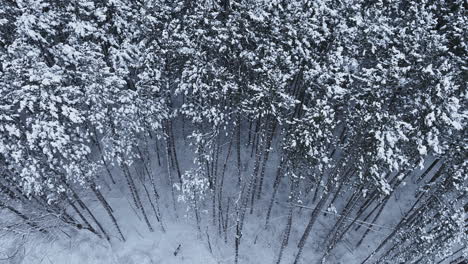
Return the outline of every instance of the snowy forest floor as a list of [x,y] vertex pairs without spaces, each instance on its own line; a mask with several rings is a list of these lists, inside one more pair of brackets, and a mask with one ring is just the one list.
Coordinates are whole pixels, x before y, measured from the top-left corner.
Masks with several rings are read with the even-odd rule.
[[[200,264],[223,263],[234,263],[234,249],[233,234],[228,237],[228,243],[224,243],[224,238],[219,236],[208,219],[210,213],[205,213],[201,234],[196,227],[195,220],[190,216],[180,216],[176,219],[169,205],[162,214],[172,213],[172,217],[164,219],[166,233],[162,232],[160,228],[153,232],[149,232],[143,220],[137,215],[127,199],[120,197],[108,198],[115,211],[127,240],[126,242],[121,242],[116,239],[110,243],[86,231],[77,231],[70,229],[57,230],[51,235],[34,234],[24,237],[9,235],[2,238],[0,248],[2,248],[0,263],[23,264],[105,264],[109,263],[122,264],[148,264],[152,263],[169,264],[187,263]],[[282,233],[285,226],[287,215],[274,215],[268,229],[264,228],[264,216],[254,215],[248,215],[246,228],[241,247],[240,263],[274,263],[277,257],[276,253],[279,249]],[[293,226],[290,243],[282,263],[292,263],[294,250],[302,231],[297,229]],[[314,259],[314,252],[318,250],[319,245],[315,241],[323,241],[314,237],[307,247],[304,257],[305,261]],[[339,263],[356,263],[358,260],[352,261],[354,252],[343,252],[339,254],[348,254],[347,259]],[[308,214],[295,214],[295,221],[306,223]],[[99,209],[97,216],[105,220],[106,215]],[[318,226],[326,227],[326,218]],[[173,254],[181,244],[178,255]],[[231,224],[230,229],[232,233],[235,227]],[[96,200],[94,207],[100,206]]]
[[[213,225],[212,219],[210,193],[202,203],[200,231],[197,227],[194,212],[182,201],[177,202],[177,211],[174,210],[166,169],[152,163],[152,170],[160,187],[161,198],[160,202],[162,219],[166,232],[163,232],[152,211],[148,209],[149,217],[155,231],[149,232],[141,214],[135,209],[124,181],[124,177],[120,175],[116,185],[109,189],[109,183],[102,183],[102,192],[113,209],[126,241],[122,243],[114,232],[109,242],[87,231],[60,227],[47,234],[33,233],[26,235],[6,233],[0,239],[0,263],[17,264],[120,264],[175,264],[190,263],[195,264],[234,263],[235,211],[234,201],[238,198],[238,186],[235,180],[234,168],[227,168],[225,186],[227,194],[231,199],[227,239],[227,244],[224,240],[224,234],[219,234],[219,228]],[[266,210],[270,196],[266,195],[255,204],[253,214],[247,212],[240,250],[239,263],[252,264],[275,263],[277,259],[287,221],[288,197],[287,183],[284,177],[273,209],[270,224],[265,228]],[[354,247],[363,232],[353,232],[344,239],[332,253],[327,263],[336,264],[348,264],[360,263],[379,242],[392,230],[414,198],[414,187],[408,184],[394,194],[380,218],[371,228],[371,232],[359,247]],[[323,251],[322,245],[326,235],[338,218],[329,207],[329,212],[323,211],[307,242],[303,255],[303,263],[318,263]],[[313,203],[309,200],[295,207],[290,238],[281,263],[292,263],[297,250],[297,245],[307,223]],[[86,202],[106,229],[112,230],[112,225],[97,199],[86,198]],[[274,152],[266,168],[266,174],[265,193],[270,194],[278,161]],[[244,165],[243,174],[249,175],[253,162],[247,157],[243,157]],[[182,169],[190,169],[191,155],[186,154],[181,160]],[[12,220],[13,215],[1,213],[0,218]],[[366,223],[355,222],[355,226],[367,227]],[[183,144],[179,144],[178,151],[184,153]],[[334,205],[338,212],[344,205]],[[145,207],[150,208],[149,202],[145,200]],[[116,169],[112,174],[119,175]],[[93,197],[91,194],[83,197]]]

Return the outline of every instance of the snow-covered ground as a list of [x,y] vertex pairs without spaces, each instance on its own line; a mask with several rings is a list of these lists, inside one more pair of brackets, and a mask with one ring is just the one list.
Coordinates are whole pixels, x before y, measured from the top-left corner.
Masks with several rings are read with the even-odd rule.
[[[110,183],[102,184],[102,192],[113,209],[126,241],[121,241],[97,199],[87,198],[87,204],[112,237],[110,242],[99,238],[88,231],[69,228],[55,229],[47,235],[37,233],[26,236],[7,234],[0,240],[0,263],[17,264],[182,264],[234,263],[235,214],[233,209],[237,190],[236,176],[225,177],[232,180],[225,183],[226,195],[231,195],[230,216],[228,227],[227,243],[212,222],[210,195],[202,203],[200,232],[197,227],[194,214],[183,201],[177,201],[177,212],[174,210],[166,170],[154,163],[151,167],[160,188],[161,198],[160,202],[162,219],[166,232],[163,231],[148,203],[144,200],[154,232],[149,231],[139,211],[134,208],[123,176],[119,175],[117,184],[111,188],[105,187]],[[266,195],[255,204],[253,215],[247,212],[240,250],[239,264],[252,264],[276,263],[287,219],[287,182],[283,182],[273,209],[269,227],[265,227],[266,210],[270,196]],[[414,186],[409,182],[395,193],[383,213],[362,245],[356,248],[355,244],[362,232],[349,232],[329,257],[327,263],[334,264],[350,264],[359,263],[393,228],[414,199]],[[303,263],[318,263],[323,253],[325,237],[338,217],[324,211],[314,227],[306,245],[303,255]],[[305,200],[304,207],[297,207],[294,212],[291,236],[280,263],[292,263],[297,250],[297,245],[310,216],[310,210],[315,204]],[[266,169],[266,175],[274,175],[278,162],[276,153],[273,153]],[[243,175],[250,173],[253,161],[244,155]],[[180,158],[182,168],[187,169],[191,163],[191,158],[188,154]],[[274,177],[267,177],[266,189],[271,188]],[[235,174],[234,165],[227,169],[227,174]],[[355,226],[362,225],[368,227],[365,223],[356,222]],[[339,213],[343,204],[336,204]],[[112,174],[120,175],[115,169]],[[185,153],[181,147],[178,153]]]
[[[116,237],[112,237],[110,242],[100,239],[90,232],[68,229],[56,230],[50,235],[34,234],[23,238],[10,235],[1,240],[1,259],[14,255],[11,259],[0,261],[0,263],[21,263],[30,264],[41,263],[86,264],[126,263],[131,264],[162,263],[166,264],[191,263],[209,264],[214,263],[232,263],[234,258],[232,235],[230,233],[228,243],[224,243],[224,236],[219,236],[217,230],[210,226],[210,220],[203,221],[201,233],[196,227],[193,217],[181,215],[176,219],[169,205],[161,215],[171,217],[163,219],[166,232],[162,232],[153,215],[149,216],[155,228],[155,232],[149,232],[144,222],[135,212],[127,199],[120,197],[108,199],[116,214],[119,223],[127,240],[123,242]],[[241,263],[267,263],[272,262],[278,247],[279,238],[273,238],[271,234],[280,236],[279,232],[283,227],[282,217],[274,217],[272,221],[273,225],[266,231],[262,225],[247,224],[245,235],[241,251]],[[95,209],[98,219],[106,219],[106,215]],[[204,219],[208,219],[208,214],[204,213]],[[96,200],[93,207],[99,206]],[[110,222],[103,225],[110,227]],[[233,232],[233,226],[228,229]]]

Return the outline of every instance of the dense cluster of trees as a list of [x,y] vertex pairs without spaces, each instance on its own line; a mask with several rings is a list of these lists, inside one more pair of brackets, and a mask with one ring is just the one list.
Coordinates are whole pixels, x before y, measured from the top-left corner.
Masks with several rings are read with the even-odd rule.
[[[286,203],[288,216],[277,262],[281,261],[284,249],[288,246],[291,225],[301,226],[303,233],[296,250],[294,263],[299,263],[314,227],[324,211],[334,211],[337,215],[323,242],[322,261],[326,262],[345,235],[353,234],[357,248],[367,236],[398,189],[408,182],[414,185],[415,197],[399,222],[362,263],[433,263],[453,256],[466,256],[467,226],[467,89],[466,2],[461,0],[439,1],[376,0],[262,1],[236,0],[205,1],[177,0],[133,1],[129,0],[83,1],[31,0],[0,0],[0,207],[21,219],[22,223],[4,228],[17,232],[24,226],[47,233],[46,218],[111,239],[113,232],[126,239],[100,185],[125,182],[134,205],[151,231],[158,227],[164,230],[164,216],[160,211],[160,189],[170,187],[175,208],[180,195],[193,208],[199,226],[201,206],[211,210],[209,218],[235,250],[235,262],[239,261],[245,217],[256,209],[259,200],[270,205],[264,213],[267,228],[277,200]],[[114,226],[104,226],[88,207],[83,195],[93,195],[100,203]],[[158,186],[153,164],[166,169],[168,186]],[[311,209],[306,223],[294,221],[295,211],[302,207]],[[181,168],[180,155],[192,155],[192,168]],[[267,165],[276,167],[276,174],[266,174]],[[236,226],[234,233],[227,231],[228,224]],[[181,148],[190,149],[190,154],[178,152]],[[238,184],[227,189],[226,181]],[[227,217],[232,211],[237,217],[233,220]]]

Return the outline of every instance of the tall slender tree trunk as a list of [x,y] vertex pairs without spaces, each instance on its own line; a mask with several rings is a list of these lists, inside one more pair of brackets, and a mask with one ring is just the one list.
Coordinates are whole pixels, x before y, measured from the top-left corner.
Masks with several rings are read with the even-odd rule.
[[[221,219],[224,217],[222,217],[223,213],[222,205],[223,197],[223,190],[225,175],[226,170],[230,155],[231,155],[231,153],[233,142],[234,141],[233,138],[231,138],[228,149],[225,161],[224,161],[220,177],[220,181],[218,191],[218,211],[219,215],[218,220],[219,218],[220,223],[222,223]],[[220,227],[222,226],[221,224]]]
[[92,183],[91,186],[91,188],[94,193],[106,211],[110,218],[114,226],[118,232],[122,240],[124,241],[126,240],[122,233],[120,228],[115,217],[114,217],[112,209],[100,192],[94,183]]
[[322,209],[331,194],[334,190],[334,179],[335,173],[338,175],[343,162],[342,158],[335,167],[335,171],[328,176],[326,191],[322,196],[318,203],[314,209],[311,214],[310,219],[302,236],[298,244],[298,252],[294,260],[294,264],[298,264],[302,255],[303,249],[312,229],[313,225],[314,225]]
[[71,192],[75,201],[77,201],[81,208],[87,212],[96,224],[97,225],[99,229],[107,240],[110,240],[110,238],[106,231],[105,231],[103,227],[94,215],[90,210],[80,198],[76,192],[65,182],[64,183]]
[[290,205],[286,227],[283,234],[283,237],[280,249],[276,263],[276,264],[280,264],[283,254],[283,253],[289,242],[290,234],[292,225],[292,221],[294,209],[292,202],[297,199],[297,197],[296,190],[298,186],[298,182],[294,179],[291,179],[290,185],[291,184],[290,188],[289,203]]
[[31,219],[27,216],[21,212],[17,210],[11,206],[7,205],[0,200],[0,208],[5,208],[11,212],[15,215],[22,219],[26,224],[34,229],[41,230],[45,231],[39,227],[35,222],[31,221]]
[[257,152],[256,154],[253,172],[252,171],[251,179],[249,183],[249,191],[247,199],[248,201],[250,197],[250,206],[251,204],[250,210],[250,214],[254,213],[253,212],[253,209],[255,197],[255,192],[257,188],[258,174],[259,169],[262,156],[262,153]]
[[68,203],[74,210],[86,225],[86,229],[87,229],[98,236],[99,238],[103,238],[102,237],[94,228],[89,222],[83,214],[70,199],[70,198],[66,197]]
[[168,139],[166,135],[166,162],[168,177],[169,184],[170,184],[173,207],[176,217],[177,219],[177,211],[175,194],[174,187],[174,182],[172,174],[171,161],[170,144],[168,143]]
[[104,157],[104,153],[101,147],[100,142],[99,143],[97,136],[97,132],[95,128],[94,130],[95,140],[95,144],[97,145],[101,160],[102,161],[107,173],[113,184],[116,184],[115,180]]
[[154,142],[155,146],[155,150],[158,163],[158,166],[161,167],[161,160],[159,148],[159,141],[156,137]]
[[132,191],[133,189],[134,198],[134,202],[138,210],[139,208],[142,213],[144,219],[150,231],[153,232],[153,228],[150,223],[140,197],[137,190],[131,174],[127,164],[123,163],[123,168],[125,175],[126,173],[128,184]]
[[361,192],[362,187],[356,191],[348,201],[339,218],[333,229],[329,233],[326,237],[328,238],[328,242],[324,253],[322,257],[322,263],[324,263],[327,257],[344,235],[345,233],[340,230],[344,224],[344,222],[351,213],[359,200]]
[[173,131],[172,121],[169,120],[168,123],[168,131],[169,129],[171,148],[172,148],[171,152],[173,155],[174,162],[177,173],[178,175],[179,181],[182,185],[182,177],[176,150],[175,143],[175,139]]
[[280,163],[278,167],[276,176],[273,187],[273,191],[272,196],[270,200],[267,212],[265,224],[265,228],[267,228],[268,227],[271,215],[271,213],[278,190],[283,174],[283,170],[284,162],[283,158],[281,158]]
[[287,224],[283,234],[283,237],[280,249],[276,263],[276,264],[280,264],[283,254],[283,253],[289,242],[289,239],[292,225],[293,211],[293,206],[290,206],[288,214]]
[[238,186],[242,185],[241,184],[241,152],[240,146],[241,148],[241,119],[239,111],[237,114],[237,160]]
[[261,197],[262,190],[263,186],[265,172],[266,166],[269,156],[271,150],[271,146],[276,128],[276,120],[272,120],[272,125],[269,132],[263,157],[263,161],[262,166],[260,172],[259,182],[258,186],[257,199],[260,199]]

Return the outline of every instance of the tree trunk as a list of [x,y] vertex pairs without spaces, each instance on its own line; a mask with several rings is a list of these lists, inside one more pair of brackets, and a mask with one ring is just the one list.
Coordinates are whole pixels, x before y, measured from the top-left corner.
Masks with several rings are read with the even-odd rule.
[[268,208],[267,213],[265,224],[265,228],[267,228],[268,227],[271,215],[272,208],[276,197],[283,173],[284,160],[281,158],[279,166],[277,170],[277,172],[275,180],[273,187],[273,191],[272,196],[270,200]]

